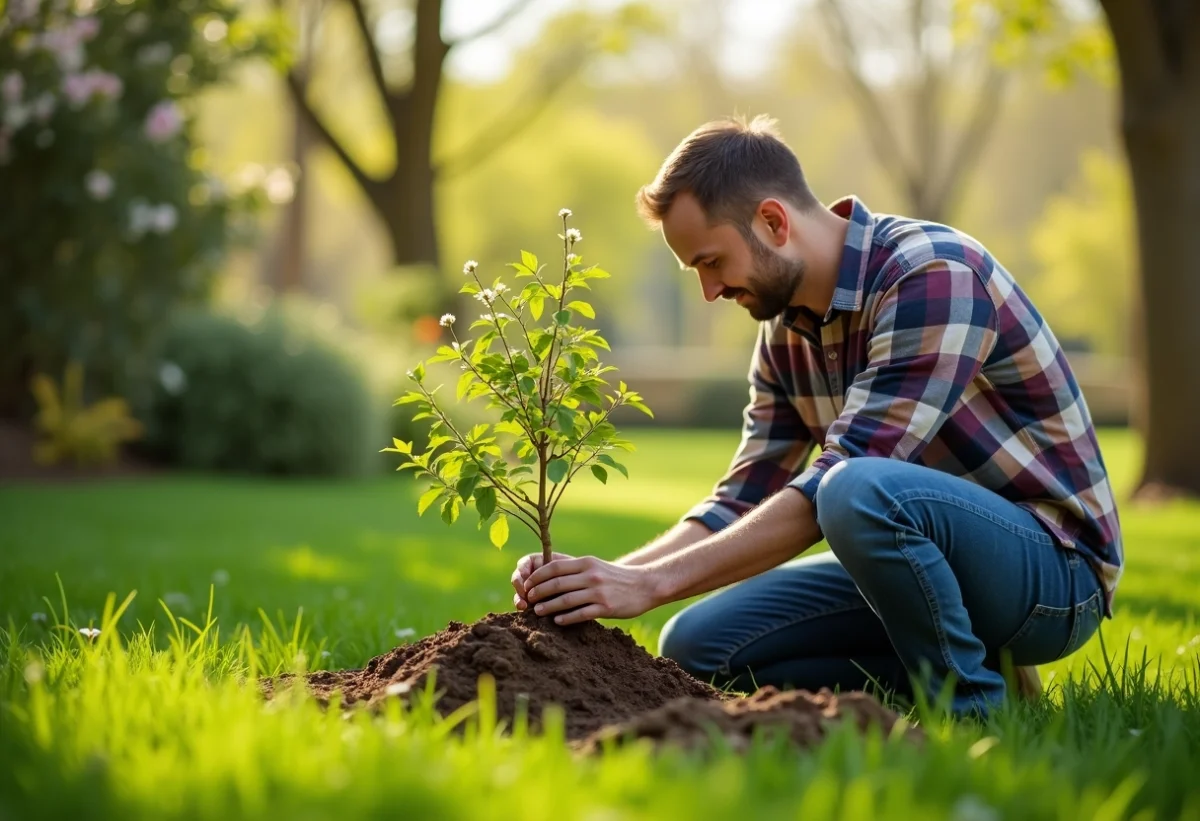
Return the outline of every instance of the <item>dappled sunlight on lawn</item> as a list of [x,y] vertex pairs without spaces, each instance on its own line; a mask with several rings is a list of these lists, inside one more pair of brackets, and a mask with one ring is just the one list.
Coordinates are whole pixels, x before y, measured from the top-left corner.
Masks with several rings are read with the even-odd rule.
[[288,574],[296,578],[326,581],[342,581],[361,577],[364,569],[346,561],[341,557],[318,553],[308,544],[291,548],[272,550],[274,558]]

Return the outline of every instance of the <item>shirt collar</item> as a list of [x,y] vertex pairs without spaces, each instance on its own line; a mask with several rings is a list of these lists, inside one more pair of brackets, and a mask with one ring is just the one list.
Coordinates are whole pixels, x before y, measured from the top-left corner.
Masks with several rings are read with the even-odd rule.
[[848,220],[848,227],[837,276],[837,281],[831,304],[823,319],[806,307],[792,307],[787,309],[783,318],[786,325],[793,328],[796,324],[814,326],[828,323],[833,318],[835,311],[860,311],[863,305],[863,292],[872,246],[875,221],[874,216],[862,201],[852,194],[836,201],[828,207],[837,215]]

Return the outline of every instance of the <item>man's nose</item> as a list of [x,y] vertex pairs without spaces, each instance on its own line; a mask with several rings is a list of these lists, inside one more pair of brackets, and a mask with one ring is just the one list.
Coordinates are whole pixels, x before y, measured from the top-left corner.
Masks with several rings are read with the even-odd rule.
[[699,276],[703,294],[706,301],[710,303],[715,302],[721,295],[724,291],[725,287],[718,277],[707,275],[700,273]]

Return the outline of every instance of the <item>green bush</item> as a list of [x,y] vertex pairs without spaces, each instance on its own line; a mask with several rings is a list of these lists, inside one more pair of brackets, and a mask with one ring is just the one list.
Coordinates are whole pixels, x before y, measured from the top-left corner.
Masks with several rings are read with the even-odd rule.
[[144,447],[156,458],[187,469],[302,475],[359,475],[382,468],[384,462],[378,451],[386,444],[382,415],[361,374],[344,354],[273,312],[251,325],[220,315],[194,312],[179,316],[168,328],[160,351],[157,377],[146,406],[137,416],[147,426]]

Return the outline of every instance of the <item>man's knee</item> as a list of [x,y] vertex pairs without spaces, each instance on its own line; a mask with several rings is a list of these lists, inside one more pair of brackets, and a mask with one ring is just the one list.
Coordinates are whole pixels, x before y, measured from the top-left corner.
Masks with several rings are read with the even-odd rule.
[[717,664],[714,659],[711,645],[712,627],[703,611],[694,606],[686,608],[673,616],[664,627],[659,637],[659,655],[673,660],[692,676],[706,680],[717,672]]
[[816,508],[818,525],[834,553],[852,548],[872,518],[886,514],[889,506],[887,502],[890,470],[895,461],[876,457],[858,457],[844,460],[828,471],[819,484],[816,494]]

